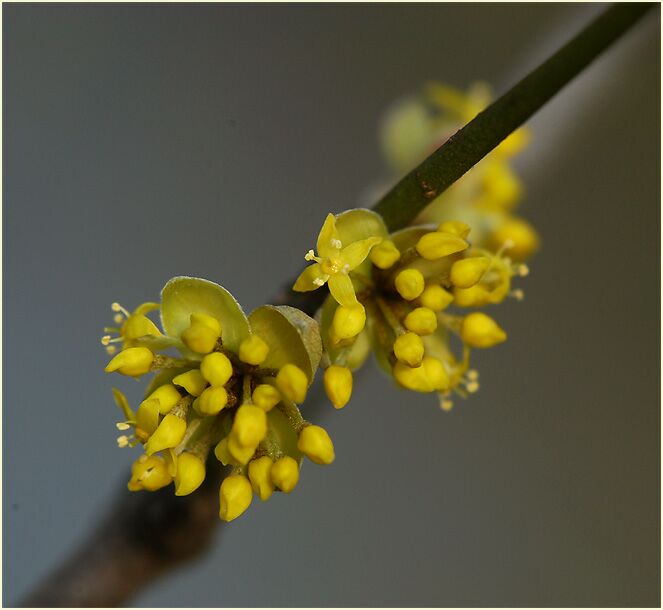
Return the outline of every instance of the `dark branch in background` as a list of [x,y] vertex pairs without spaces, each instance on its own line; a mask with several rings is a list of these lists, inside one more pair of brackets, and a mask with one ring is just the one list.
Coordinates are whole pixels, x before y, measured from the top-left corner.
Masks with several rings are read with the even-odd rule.
[[[218,521],[218,488],[222,473],[217,464],[210,472],[202,488],[190,496],[176,497],[169,488],[151,493],[130,493],[123,484],[111,509],[74,554],[22,601],[23,606],[51,607],[114,606],[123,604],[146,585],[171,568],[201,554],[209,546]],[[486,109],[398,183],[374,208],[382,215],[391,231],[407,226],[423,208],[480,160],[525,121],[651,8],[654,4],[619,4],[610,8],[559,51]],[[322,290],[303,294],[291,293],[291,281],[274,302],[293,305],[312,316],[326,295]]]

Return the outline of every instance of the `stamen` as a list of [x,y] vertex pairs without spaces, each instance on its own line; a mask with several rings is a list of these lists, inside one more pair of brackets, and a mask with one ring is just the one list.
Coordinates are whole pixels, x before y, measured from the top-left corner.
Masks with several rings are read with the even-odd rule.
[[111,339],[110,335],[103,335],[101,339],[101,344],[105,346],[109,345],[111,341]]
[[342,242],[338,239],[332,239],[330,242],[332,247],[337,249],[341,249],[342,247]]
[[522,301],[524,298],[524,291],[521,289],[517,289],[512,291],[508,294],[513,298],[514,298],[519,301]]
[[129,444],[129,438],[125,435],[121,435],[123,436],[118,437],[117,440],[118,447],[123,448],[128,446]]
[[442,398],[440,401],[440,408],[444,411],[448,412],[449,411],[453,408],[453,402],[451,399],[447,398]]
[[125,431],[129,429],[130,429],[130,425],[128,423],[124,422],[120,422],[116,423],[116,428],[121,431]]
[[474,393],[478,391],[480,386],[479,387],[479,382],[475,381],[468,381],[470,382],[466,382],[465,386],[468,392],[470,393]]
[[124,322],[124,317],[123,315],[118,313],[118,314],[115,315],[113,319],[116,324],[120,324]]
[[474,381],[478,380],[479,376],[479,374],[478,370],[474,369],[469,369],[466,374],[468,380],[473,381]]
[[127,318],[130,316],[129,312],[117,302],[111,303],[111,307],[112,311],[116,312],[120,312],[124,314]]
[[528,273],[530,272],[529,267],[525,264],[519,264],[517,268],[517,272],[521,277],[525,277],[530,274]]
[[311,261],[315,260],[315,254],[313,250],[311,249],[306,253],[305,257],[304,257],[306,261]]
[[115,346],[107,346],[106,348],[106,352],[110,355],[111,355],[115,354],[117,350]]

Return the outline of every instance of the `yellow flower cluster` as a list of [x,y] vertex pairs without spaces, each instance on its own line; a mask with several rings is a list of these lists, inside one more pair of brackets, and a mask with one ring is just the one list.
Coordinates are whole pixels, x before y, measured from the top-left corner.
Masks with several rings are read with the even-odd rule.
[[[337,254],[348,251],[360,252],[349,265],[339,265],[336,273],[343,274],[347,287],[340,300],[337,293],[332,292],[318,314],[324,348],[323,360],[325,389],[332,404],[339,409],[346,405],[352,394],[352,371],[362,365],[372,348],[382,368],[403,388],[419,392],[438,392],[442,408],[447,410],[453,406],[449,396],[454,392],[464,397],[478,389],[478,373],[468,367],[471,348],[489,348],[506,340],[506,333],[491,317],[477,310],[466,315],[450,312],[448,308],[476,308],[501,302],[508,296],[522,299],[522,291],[510,289],[513,276],[528,274],[525,264],[513,264],[503,248],[495,252],[470,245],[470,227],[462,221],[445,221],[434,227],[413,227],[388,235],[380,216],[368,210],[357,209],[335,216],[329,214],[318,237],[318,252],[324,256],[330,244],[335,245]],[[316,281],[323,263],[317,262],[302,273],[294,286],[295,291],[314,290],[323,284]],[[454,335],[458,337],[462,346],[459,354],[454,353],[449,339]]]
[[[126,418],[116,426],[123,431],[133,430],[133,434],[119,436],[119,446],[143,445],[144,453],[134,462],[128,489],[153,491],[174,483],[176,496],[193,493],[205,479],[207,469],[215,459],[232,469],[220,486],[220,518],[230,522],[248,509],[254,493],[265,502],[276,489],[289,494],[297,484],[303,455],[316,464],[329,464],[335,459],[332,441],[324,429],[304,421],[297,406],[304,401],[320,359],[321,345],[316,322],[294,308],[263,306],[246,317],[234,298],[219,285],[195,278],[174,278],[162,290],[161,317],[163,332],[144,314],[160,306],[146,303],[131,314],[116,304],[112,309],[124,313],[121,326],[107,330],[120,334],[115,341],[106,335],[101,343],[121,342],[124,348],[110,360],[105,370],[133,377],[156,373],[135,413],[120,390],[114,390],[115,400]],[[158,352],[169,348],[178,349],[178,358]]]
[[[509,255],[513,261],[524,261],[539,248],[539,236],[530,223],[515,214],[515,210],[523,196],[524,189],[521,181],[511,166],[511,159],[526,147],[530,138],[528,130],[521,128],[510,135],[498,147],[431,203],[419,217],[418,223],[438,223],[452,219],[461,220],[472,227],[474,245],[497,251],[505,245],[509,245]],[[381,135],[384,153],[391,168],[399,176],[412,169],[487,106],[493,100],[490,88],[484,83],[474,83],[466,93],[441,83],[431,83],[418,95],[407,98],[393,108],[383,120]]]

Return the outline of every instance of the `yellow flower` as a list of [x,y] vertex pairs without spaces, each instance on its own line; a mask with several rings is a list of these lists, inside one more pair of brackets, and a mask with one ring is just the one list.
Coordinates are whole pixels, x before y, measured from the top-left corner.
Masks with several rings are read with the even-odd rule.
[[119,334],[114,338],[109,334],[103,336],[101,342],[106,348],[109,354],[114,354],[116,350],[114,343],[122,342],[124,349],[135,346],[137,339],[148,336],[160,336],[161,333],[157,326],[145,315],[150,312],[159,309],[159,304],[155,303],[147,302],[140,305],[131,313],[117,302],[111,305],[112,312],[115,312],[114,320],[120,326],[104,328],[106,332]]
[[507,337],[506,332],[490,317],[480,312],[474,312],[464,318],[461,327],[461,337],[468,345],[478,348],[488,348],[505,341]]
[[263,456],[251,461],[248,466],[248,473],[252,488],[262,501],[268,500],[271,496],[274,490],[275,485],[272,479],[271,472],[274,462],[269,456]]
[[324,385],[327,395],[335,408],[340,409],[344,407],[349,401],[351,397],[353,384],[352,374],[349,368],[337,365],[331,365],[325,370],[324,377]]
[[281,401],[281,397],[280,392],[276,388],[269,384],[259,384],[254,390],[252,396],[252,401],[255,405],[268,412]]
[[221,519],[228,522],[233,520],[241,515],[250,506],[252,499],[252,490],[250,481],[246,476],[239,474],[235,474],[224,479],[220,487],[220,510],[219,514]]
[[400,296],[407,301],[412,301],[421,295],[425,288],[425,279],[422,273],[416,269],[406,269],[399,272],[394,281],[395,287]]
[[299,404],[303,403],[306,397],[309,382],[304,372],[294,364],[288,363],[283,366],[279,371],[276,377],[276,384],[281,393],[292,401]]
[[241,361],[252,365],[261,365],[265,360],[269,352],[269,346],[258,336],[254,334],[247,338],[240,344],[239,353],[239,357]]
[[310,425],[303,428],[300,432],[297,447],[300,451],[316,464],[325,465],[331,464],[335,458],[334,448],[331,440],[328,434],[321,426]]
[[203,460],[195,454],[187,452],[183,452],[177,459],[176,465],[175,486],[175,495],[180,496],[188,495],[194,491],[201,485],[205,478],[205,465]]
[[328,283],[330,292],[336,301],[341,305],[349,307],[357,304],[357,297],[349,273],[357,267],[365,260],[373,246],[381,242],[381,237],[371,237],[348,244],[344,246],[341,241],[335,223],[335,216],[329,213],[318,236],[317,245],[318,256],[311,249],[306,256],[306,260],[316,262],[305,269],[294,284],[293,290],[303,292],[314,290]]
[[424,355],[425,348],[421,337],[413,332],[408,332],[399,336],[394,343],[393,349],[396,357],[399,361],[404,363],[411,367],[416,367],[420,366]]
[[289,493],[295,489],[299,479],[299,466],[296,460],[289,456],[284,456],[277,460],[273,465],[270,472],[271,478],[275,486],[285,493]]
[[124,375],[136,377],[140,376],[150,371],[154,356],[153,352],[145,347],[132,347],[124,350],[113,357],[104,370],[107,372],[118,372]]
[[221,334],[221,326],[218,320],[212,316],[201,313],[192,313],[190,316],[190,326],[181,333],[182,341],[188,348],[197,353],[203,354],[207,354],[213,351]]
[[131,478],[127,486],[130,491],[137,491],[142,490],[155,491],[168,485],[172,482],[172,478],[169,473],[166,463],[161,457],[142,455],[133,463],[131,471]]

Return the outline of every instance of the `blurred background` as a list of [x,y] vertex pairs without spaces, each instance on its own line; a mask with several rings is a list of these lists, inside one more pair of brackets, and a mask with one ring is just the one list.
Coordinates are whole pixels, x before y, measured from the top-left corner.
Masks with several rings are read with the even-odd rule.
[[[101,371],[108,357],[98,342],[116,299],[129,308],[157,297],[167,278],[180,274],[207,277],[226,286],[250,312],[299,268],[327,212],[355,206],[366,189],[388,176],[377,141],[380,116],[393,101],[434,78],[461,87],[484,78],[501,93],[605,8],[603,4],[250,5],[14,4],[3,6],[4,339],[3,462],[3,603],[14,604],[84,538],[124,480],[137,451],[117,449],[112,384],[119,384],[136,400],[143,384],[109,378]],[[660,606],[660,249],[660,11],[658,7],[530,121],[533,143],[515,164],[528,190],[520,212],[539,229],[544,245],[524,283],[525,302],[508,302],[492,311],[511,338],[505,345],[475,356],[483,384],[479,393],[443,414],[432,397],[399,392],[370,364],[345,411],[311,406],[334,440],[338,459],[331,468],[306,464],[296,492],[253,505],[243,517],[222,529],[209,554],[153,585],[133,601],[138,606]]]

